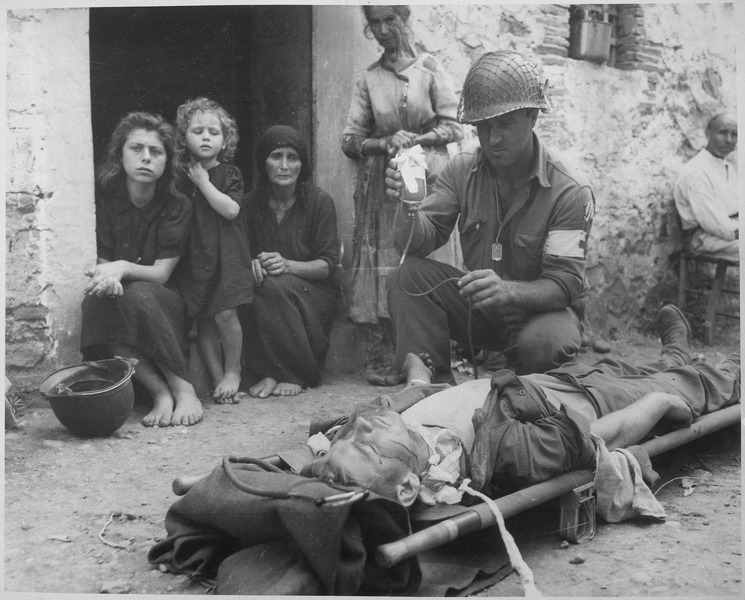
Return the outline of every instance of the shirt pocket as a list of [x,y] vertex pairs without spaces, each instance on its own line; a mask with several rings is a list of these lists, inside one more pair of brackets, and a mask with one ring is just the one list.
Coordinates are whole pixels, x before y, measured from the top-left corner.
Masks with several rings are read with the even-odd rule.
[[462,217],[459,221],[459,229],[461,236],[476,236],[486,222],[486,220],[482,218],[469,216],[464,219]]
[[540,261],[543,254],[543,235],[522,231],[515,232],[515,249],[520,256],[525,258],[530,262]]

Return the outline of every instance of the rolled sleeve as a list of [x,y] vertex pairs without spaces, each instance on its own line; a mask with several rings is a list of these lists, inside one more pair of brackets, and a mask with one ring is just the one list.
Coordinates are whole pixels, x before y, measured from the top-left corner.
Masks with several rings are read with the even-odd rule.
[[555,281],[565,293],[570,303],[577,299],[584,290],[584,284],[588,244],[596,202],[590,186],[581,186],[561,197],[551,218],[544,245],[540,278]]

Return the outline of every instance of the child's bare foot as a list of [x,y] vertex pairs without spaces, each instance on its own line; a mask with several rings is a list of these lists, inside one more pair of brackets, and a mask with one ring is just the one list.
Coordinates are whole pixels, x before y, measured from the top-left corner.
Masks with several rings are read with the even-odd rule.
[[265,377],[260,381],[249,389],[249,394],[254,397],[262,398],[266,398],[270,396],[278,384],[276,380],[270,377]]
[[170,425],[173,411],[174,402],[173,397],[169,394],[163,394],[153,399],[153,407],[149,413],[143,417],[142,422],[144,426],[148,427],[159,426],[164,427]]
[[225,371],[221,381],[217,385],[213,393],[213,397],[217,404],[235,404],[234,398],[239,389],[241,378],[239,372]]
[[175,426],[180,425],[191,426],[199,422],[202,418],[203,414],[203,410],[201,402],[192,390],[191,392],[186,391],[176,394],[175,401],[175,409],[171,421],[171,425]]
[[276,386],[272,393],[273,396],[295,396],[299,394],[303,391],[302,387],[296,384],[280,382]]
[[409,352],[406,356],[401,372],[407,383],[406,387],[431,383],[433,377],[435,372],[432,361],[428,353],[414,354]]

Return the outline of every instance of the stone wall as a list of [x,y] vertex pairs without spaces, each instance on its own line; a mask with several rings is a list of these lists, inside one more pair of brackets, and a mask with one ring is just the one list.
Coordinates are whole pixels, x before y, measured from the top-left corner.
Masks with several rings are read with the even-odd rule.
[[18,386],[35,385],[41,374],[78,360],[77,342],[80,322],[80,302],[85,281],[83,270],[95,262],[95,220],[93,194],[93,173],[88,64],[87,9],[61,9],[45,11],[12,10],[7,13],[7,108],[8,131],[6,146],[6,311],[5,353],[6,369]]
[[568,58],[569,5],[545,4],[505,6],[469,5],[412,8],[413,27],[421,48],[436,54],[451,75],[459,91],[471,62],[487,50],[512,49],[533,55],[543,64],[555,109],[539,118],[538,133],[570,164],[590,178],[596,194],[597,208],[589,256],[588,278],[590,286],[588,318],[594,331],[607,333],[646,325],[662,301],[673,300],[676,281],[671,259],[680,244],[672,197],[672,184],[681,165],[705,144],[703,130],[708,117],[724,109],[735,109],[735,62],[736,21],[732,4],[664,4],[618,5],[619,17],[617,60],[615,67]]

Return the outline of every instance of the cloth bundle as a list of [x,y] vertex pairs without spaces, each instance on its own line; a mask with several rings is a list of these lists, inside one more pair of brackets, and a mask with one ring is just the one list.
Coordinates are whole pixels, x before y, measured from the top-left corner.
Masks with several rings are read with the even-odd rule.
[[379,545],[400,539],[411,533],[409,518],[405,508],[395,501],[371,495],[365,500],[339,506],[316,505],[312,499],[340,494],[339,490],[316,480],[285,473],[269,473],[236,466],[234,472],[241,482],[258,489],[274,492],[293,491],[311,499],[276,499],[248,493],[237,488],[228,478],[222,467],[216,468],[169,508],[165,522],[168,537],[150,548],[147,559],[153,564],[165,564],[170,571],[215,579],[217,594],[264,595],[270,594],[389,595],[408,595],[416,592],[421,582],[421,571],[416,557],[387,569],[378,568],[371,556]]

